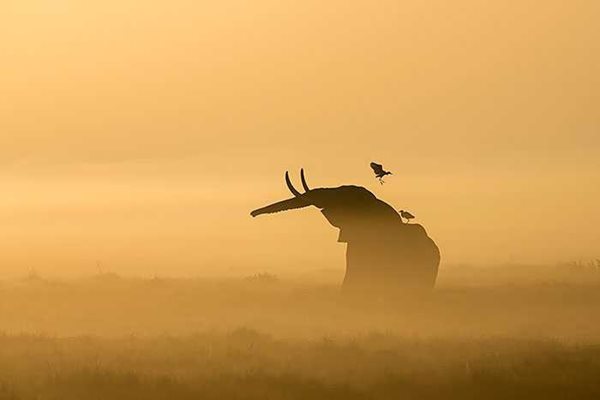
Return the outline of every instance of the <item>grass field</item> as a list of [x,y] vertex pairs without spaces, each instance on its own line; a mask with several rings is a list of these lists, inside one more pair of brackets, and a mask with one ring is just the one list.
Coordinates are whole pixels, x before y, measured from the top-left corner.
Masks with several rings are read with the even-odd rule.
[[571,280],[560,274],[546,279],[524,279],[522,270],[491,285],[483,273],[460,269],[469,276],[446,276],[431,296],[394,303],[376,301],[366,304],[342,299],[336,284],[326,281],[279,280],[265,274],[248,279],[128,279],[109,274],[87,279],[66,281],[46,280],[33,276],[22,281],[0,282],[0,363],[0,399],[485,399],[600,399],[600,285],[597,272],[584,271]]

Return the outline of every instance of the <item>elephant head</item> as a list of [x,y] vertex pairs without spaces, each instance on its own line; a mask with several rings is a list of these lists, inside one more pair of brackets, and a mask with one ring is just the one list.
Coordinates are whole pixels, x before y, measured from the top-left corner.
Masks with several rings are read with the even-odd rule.
[[374,194],[363,187],[350,185],[331,188],[319,188],[311,189],[306,182],[303,169],[299,173],[304,193],[299,192],[291,183],[288,172],[285,173],[285,181],[293,197],[252,211],[251,216],[256,216],[312,206],[318,207],[330,224],[340,229],[338,241],[347,243],[347,267],[343,287],[346,289],[376,287],[380,290],[382,286],[397,288],[404,286],[433,287],[437,274],[440,257],[438,248],[428,236],[421,225],[403,223],[399,213],[390,205],[376,198]]

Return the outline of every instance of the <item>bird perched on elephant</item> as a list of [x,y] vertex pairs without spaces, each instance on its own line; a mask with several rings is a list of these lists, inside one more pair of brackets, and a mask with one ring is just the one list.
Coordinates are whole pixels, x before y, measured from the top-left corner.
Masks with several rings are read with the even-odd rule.
[[304,193],[299,192],[291,182],[287,171],[284,179],[293,197],[252,211],[251,216],[256,216],[312,206],[318,207],[329,223],[340,230],[338,242],[347,243],[346,256],[346,271],[342,287],[345,292],[364,293],[371,291],[382,292],[400,292],[412,289],[432,289],[436,281],[440,259],[439,249],[420,224],[404,224],[401,217],[393,207],[378,198],[364,187],[349,185],[331,188],[309,188],[302,169],[301,180]]

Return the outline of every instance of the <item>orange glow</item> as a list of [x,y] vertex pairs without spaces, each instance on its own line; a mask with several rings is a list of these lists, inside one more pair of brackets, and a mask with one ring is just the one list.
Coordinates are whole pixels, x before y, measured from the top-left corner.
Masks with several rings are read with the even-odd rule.
[[[324,222],[316,210],[300,210],[276,218],[250,219],[250,210],[287,195],[282,173],[305,168],[311,186],[363,185],[395,207],[410,209],[442,248],[443,262],[554,262],[598,257],[600,230],[600,143],[598,23],[600,2],[583,0],[498,2],[462,1],[301,1],[176,1],[146,3],[128,0],[102,2],[10,0],[0,14],[0,178],[3,188],[0,198],[0,263],[4,274],[21,275],[31,267],[45,274],[87,274],[100,262],[118,273],[189,275],[247,270],[294,271],[297,265],[343,269],[343,245],[334,243],[338,233]],[[376,160],[395,172],[382,186],[373,178],[368,162]]]

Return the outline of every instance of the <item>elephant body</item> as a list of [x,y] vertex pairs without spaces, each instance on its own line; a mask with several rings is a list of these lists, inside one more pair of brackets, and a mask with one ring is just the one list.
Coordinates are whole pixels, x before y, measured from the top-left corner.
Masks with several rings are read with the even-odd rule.
[[433,241],[426,234],[421,225],[403,224],[405,227],[389,230],[390,237],[384,239],[378,238],[351,241],[347,242],[346,257],[346,272],[343,284],[344,292],[356,292],[373,290],[380,291],[397,291],[433,288],[436,280],[440,258],[439,250]]
[[344,292],[357,294],[373,292],[382,293],[396,293],[433,288],[437,275],[440,258],[439,249],[420,224],[404,223],[399,213],[388,204],[376,198],[374,194],[361,186],[343,186],[335,188],[325,188],[309,189],[304,177],[303,171],[301,171],[302,184],[306,192],[300,193],[294,188],[286,172],[286,183],[294,195],[291,199],[281,201],[251,212],[252,216],[311,206],[317,206],[331,225],[340,229],[338,242],[347,243],[346,262],[346,272],[342,287]]

